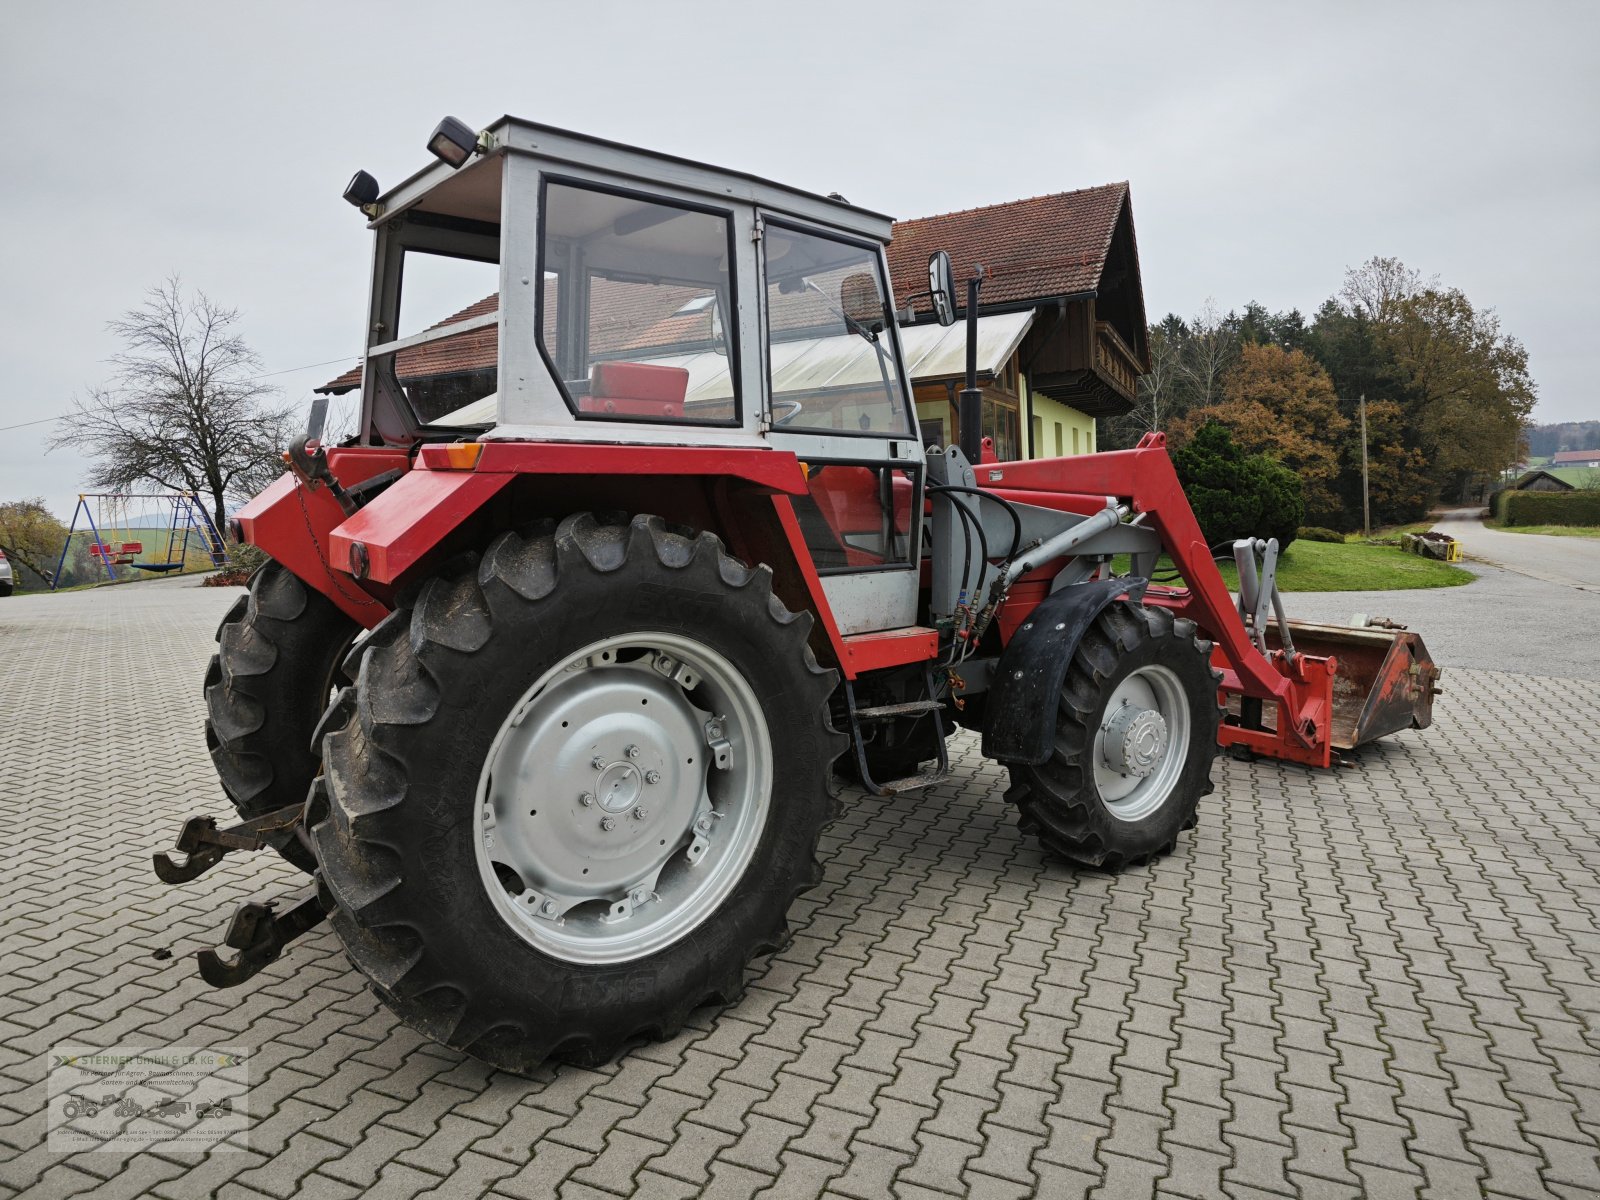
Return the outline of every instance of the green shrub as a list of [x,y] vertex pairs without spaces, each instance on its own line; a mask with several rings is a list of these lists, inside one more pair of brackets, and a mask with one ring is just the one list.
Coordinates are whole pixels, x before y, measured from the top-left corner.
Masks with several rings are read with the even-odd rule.
[[1294,541],[1305,515],[1302,485],[1298,474],[1262,455],[1248,456],[1235,443],[1227,428],[1216,422],[1207,422],[1182,449],[1172,454],[1174,466],[1209,545],[1213,546],[1241,538],[1276,538],[1282,551]]
[[1502,494],[1496,516],[1506,525],[1537,525],[1600,526],[1600,490],[1581,490],[1569,492],[1506,491]]
[[1301,540],[1330,543],[1342,543],[1346,540],[1345,535],[1334,530],[1323,527],[1313,526],[1301,527],[1298,535]]

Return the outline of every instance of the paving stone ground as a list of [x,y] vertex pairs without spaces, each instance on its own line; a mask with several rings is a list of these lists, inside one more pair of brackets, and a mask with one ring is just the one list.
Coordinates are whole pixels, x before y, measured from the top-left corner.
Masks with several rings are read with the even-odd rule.
[[[823,843],[826,881],[793,912],[793,945],[753,970],[744,1002],[597,1070],[562,1068],[529,1080],[500,1074],[422,1040],[383,1011],[323,929],[237,992],[205,990],[185,954],[215,941],[238,901],[296,887],[297,875],[265,854],[235,856],[189,887],[162,887],[147,865],[188,813],[226,811],[203,746],[198,685],[216,621],[238,593],[171,582],[0,604],[0,1094],[0,1192],[35,1197],[674,1196],[998,1197],[1593,1196],[1600,1190],[1600,758],[1600,683],[1462,670],[1447,673],[1434,729],[1390,739],[1339,772],[1223,760],[1199,827],[1163,862],[1115,877],[1066,869],[1021,836],[1003,799],[1004,773],[957,740],[958,777],[931,792],[882,802],[854,792]],[[51,1156],[44,1144],[45,1053],[62,1041],[249,1046],[253,1070],[248,1153]]]

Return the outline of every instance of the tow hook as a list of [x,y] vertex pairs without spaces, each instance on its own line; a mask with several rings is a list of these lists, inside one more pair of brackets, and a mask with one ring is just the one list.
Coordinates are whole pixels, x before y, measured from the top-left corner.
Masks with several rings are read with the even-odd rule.
[[253,901],[242,904],[235,912],[224,938],[224,945],[239,951],[232,963],[224,961],[214,949],[198,950],[195,955],[200,973],[207,984],[215,988],[227,988],[242,984],[278,958],[289,943],[325,920],[328,912],[320,896],[314,892],[299,901],[280,916],[275,913],[277,901]]
[[174,849],[187,857],[181,864],[165,852],[154,853],[153,858],[154,872],[164,883],[177,884],[193,880],[213,867],[228,853],[235,850],[257,850],[270,845],[276,846],[293,836],[303,817],[304,804],[294,804],[220,830],[214,818],[207,816],[193,816],[185,822]]

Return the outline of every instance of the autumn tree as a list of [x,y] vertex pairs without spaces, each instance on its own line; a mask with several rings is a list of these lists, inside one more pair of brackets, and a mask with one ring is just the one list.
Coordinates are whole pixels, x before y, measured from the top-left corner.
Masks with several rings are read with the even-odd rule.
[[[1423,452],[1408,434],[1404,410],[1396,400],[1368,400],[1366,405],[1368,456],[1368,504],[1374,526],[1405,524],[1425,516],[1436,493]],[[1353,421],[1341,451],[1339,487],[1345,519],[1332,527],[1346,530],[1359,528],[1362,508],[1360,426]]]
[[1244,344],[1237,361],[1223,378],[1220,401],[1194,410],[1185,419],[1185,433],[1212,420],[1226,427],[1245,454],[1264,455],[1287,466],[1301,477],[1305,505],[1312,523],[1337,524],[1342,508],[1337,486],[1340,463],[1340,443],[1350,424],[1341,413],[1331,379],[1319,365],[1300,350],[1287,350],[1273,344]]
[[291,409],[273,404],[274,392],[260,381],[261,362],[237,331],[239,314],[199,292],[186,294],[175,276],[148,292],[144,303],[109,324],[123,346],[112,359],[112,381],[77,399],[53,445],[72,445],[93,460],[89,481],[96,487],[122,491],[143,484],[196,493],[207,499],[219,528],[225,524],[228,499],[251,496],[281,471],[280,453],[292,434]]
[[1428,288],[1396,301],[1378,327],[1377,340],[1392,360],[1395,377],[1412,396],[1434,479],[1445,490],[1461,489],[1472,475],[1497,474],[1517,461],[1521,453],[1523,428],[1536,402],[1536,389],[1529,373],[1527,352],[1518,340],[1501,332],[1499,317],[1491,310],[1477,311],[1460,289]]
[[0,503],[0,548],[14,565],[28,571],[41,582],[48,583],[68,536],[68,529],[47,510],[43,498],[36,498]]

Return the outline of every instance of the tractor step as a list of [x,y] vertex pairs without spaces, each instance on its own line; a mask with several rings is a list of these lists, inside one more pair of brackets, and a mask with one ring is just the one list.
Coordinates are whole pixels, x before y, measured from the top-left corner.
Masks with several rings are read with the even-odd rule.
[[[859,775],[863,787],[872,795],[885,796],[920,789],[942,781],[951,775],[943,718],[944,703],[937,698],[933,672],[930,666],[923,665],[923,698],[889,705],[857,707],[852,683],[846,679],[844,687]],[[862,735],[862,724],[867,721],[925,716],[933,720],[937,753],[937,765],[923,772],[886,783],[879,783],[873,779],[867,762],[866,743]]]
[[920,699],[896,704],[864,707],[855,709],[855,715],[860,720],[882,720],[937,711],[943,707],[943,702],[935,699]]
[[896,780],[876,784],[877,794],[887,796],[922,789],[944,781],[953,775],[952,770],[936,767],[914,775]]
[[219,829],[216,820],[209,816],[194,816],[185,821],[174,850],[185,855],[185,861],[178,863],[166,852],[154,853],[153,858],[154,871],[164,883],[177,884],[193,880],[217,864],[227,854],[235,850],[254,850],[278,845],[292,836],[303,815],[303,804],[293,804],[229,827]]

